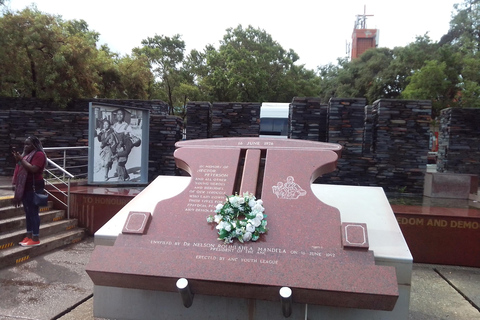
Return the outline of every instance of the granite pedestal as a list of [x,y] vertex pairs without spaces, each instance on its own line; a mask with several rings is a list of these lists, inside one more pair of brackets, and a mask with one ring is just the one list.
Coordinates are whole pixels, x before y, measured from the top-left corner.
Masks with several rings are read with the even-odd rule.
[[[282,317],[278,291],[283,285],[292,288],[292,318],[301,319],[308,313],[309,318],[331,313],[344,317],[385,313],[385,319],[401,318],[408,313],[408,297],[411,269],[411,257],[383,191],[377,188],[367,189],[376,196],[361,198],[367,201],[363,215],[357,212],[362,206],[346,194],[336,193],[331,185],[324,189],[320,185],[309,185],[319,175],[332,170],[337,159],[336,150],[330,144],[293,146],[291,142],[240,139],[218,142],[201,155],[201,161],[194,163],[200,149],[205,150],[209,142],[198,142],[180,146],[175,155],[179,166],[190,172],[192,178],[171,177],[168,187],[161,176],[133,200],[96,234],[96,242],[105,244],[115,239],[114,247],[96,247],[87,269],[95,285],[94,316],[109,318],[190,318],[221,319],[227,317],[242,319],[261,319],[268,315]],[[252,191],[260,194],[268,211],[269,231],[258,242],[223,244],[214,240],[215,229],[206,227],[205,218],[222,196],[217,192],[225,194],[235,190]],[[183,307],[174,282],[181,277],[189,279],[195,298],[191,308]],[[133,212],[137,221],[141,214],[153,212],[151,225],[142,229],[138,222],[128,225]],[[372,238],[381,238],[382,245],[392,243],[383,259],[376,256],[382,249],[373,250]],[[354,206],[345,210],[328,203],[328,194],[334,194],[333,198]],[[281,170],[275,165],[287,159],[298,159],[301,154],[303,166],[289,163]],[[122,301],[126,297],[135,300],[134,304],[125,305]],[[137,234],[125,233],[126,229],[142,230]],[[242,170],[228,167],[233,164],[241,163]],[[180,192],[176,197],[165,199],[175,191]],[[174,296],[179,300],[178,306],[173,305]],[[168,189],[168,194],[159,193],[160,189]],[[353,211],[351,215],[344,219],[347,210]],[[365,214],[376,217],[369,222]],[[260,162],[260,174],[254,171]],[[388,233],[376,234],[378,228]],[[186,227],[176,228],[175,223]],[[361,192],[350,189],[354,194]]]
[[478,176],[470,174],[445,173],[435,172],[427,172],[425,176],[424,185],[424,196],[435,198],[467,199],[469,199],[470,194],[476,194],[478,189]]

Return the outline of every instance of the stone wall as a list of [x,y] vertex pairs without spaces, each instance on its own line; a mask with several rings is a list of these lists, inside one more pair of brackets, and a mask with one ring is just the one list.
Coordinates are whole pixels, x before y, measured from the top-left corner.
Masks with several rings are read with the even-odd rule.
[[[0,157],[0,175],[12,176],[15,165],[14,160],[9,151],[9,146],[15,146],[20,152],[25,139],[30,135],[34,135],[40,138],[44,147],[67,147],[88,146],[88,112],[45,111],[38,109],[34,111],[28,110],[8,110],[4,111],[2,107],[0,111],[0,152],[3,156]],[[87,155],[87,150],[82,151],[78,155]],[[48,156],[55,159],[58,154],[53,154]],[[72,172],[72,174],[77,174],[80,172]]]
[[89,104],[90,102],[97,103],[104,103],[135,108],[142,108],[150,110],[151,114],[159,114],[168,115],[168,104],[160,100],[131,100],[109,99],[79,99],[75,100],[65,107],[66,108],[59,107],[48,100],[37,99],[35,98],[20,98],[0,97],[0,110],[25,110],[64,111],[88,112]]
[[165,115],[150,115],[149,154],[149,173],[148,182],[152,181],[159,175],[177,175],[179,171],[175,164],[173,153],[175,150],[175,142],[182,140],[183,120],[180,118],[175,116]]
[[260,129],[260,108],[261,104],[257,103],[215,103],[211,104],[207,102],[190,102],[187,104],[186,131],[186,140],[211,138],[230,137],[258,137]]
[[[388,192],[404,192],[422,194],[424,176],[426,171],[431,105],[430,101],[392,100],[378,100],[371,106],[366,106],[366,99],[351,99],[332,98],[327,105],[322,105],[319,98],[303,97],[293,99],[289,109],[289,138],[337,143],[345,147],[335,171],[317,179],[316,183],[374,186],[381,186]],[[244,136],[258,136],[258,116],[259,104],[230,103],[215,103],[211,105],[203,101],[188,104],[187,115],[187,139]],[[208,129],[206,122],[210,122]],[[189,129],[191,123],[194,127]]]
[[[289,138],[340,143],[344,149],[336,171],[318,179],[317,182],[351,185],[380,186],[387,192],[404,192],[422,194],[427,161],[431,107],[431,101],[393,100],[378,100],[371,106],[365,106],[365,99],[331,99],[328,105],[322,105],[318,98],[295,98],[290,105]],[[161,174],[168,175],[180,174],[174,163],[173,153],[175,142],[182,139],[183,122],[177,117],[165,115],[168,108],[163,102],[155,101],[150,105],[148,101],[122,100],[80,100],[63,109],[52,107],[51,103],[34,99],[0,98],[0,158],[0,175],[11,175],[14,167],[9,151],[9,145],[21,145],[26,136],[33,134],[42,137],[45,147],[72,146],[88,146],[88,103],[92,101],[134,107],[149,108],[151,112],[150,120],[149,181]],[[439,143],[438,171],[443,172],[478,174],[480,170],[480,109],[447,109],[442,112]],[[224,103],[192,102],[187,105],[187,139],[201,139],[215,137],[257,137],[259,133],[260,103]]]
[[391,100],[378,100],[371,106],[365,106],[365,99],[342,99],[336,98],[330,100],[328,117],[329,125],[328,142],[341,144],[344,148],[341,157],[338,162],[336,171],[318,179],[318,183],[351,185],[380,186],[384,188],[386,192],[405,192],[419,194],[423,194],[423,181],[426,170],[429,136],[429,129],[431,109],[431,101]]
[[377,185],[391,191],[397,191],[423,194],[424,175],[426,171],[427,157],[429,145],[429,135],[431,119],[431,101],[397,100],[376,100],[373,105],[372,111],[374,120],[373,125],[374,130],[373,134],[372,155],[376,161],[376,177]]
[[210,135],[210,122],[211,104],[208,102],[187,102],[186,113],[187,124],[186,127],[186,140],[201,139],[207,139]]
[[437,165],[437,171],[442,172],[480,175],[480,109],[476,108],[466,108],[462,109],[452,108],[441,110],[440,120],[439,137],[439,145]]
[[366,99],[362,98],[355,99],[337,98],[333,98],[329,100],[328,111],[328,142],[340,144],[343,148],[342,155],[337,164],[337,170],[326,177],[322,183],[332,183],[348,185],[370,185],[375,183],[369,180],[369,169],[372,165],[372,159],[362,157],[363,151],[363,146],[365,122],[365,111]]
[[365,123],[365,113],[366,99],[361,98],[357,99],[349,99],[333,98],[329,100],[328,121],[328,142],[341,144],[344,148],[342,155],[342,159],[349,160],[362,156],[363,139]]
[[[71,105],[69,110],[53,107],[50,102],[36,99],[22,99],[0,98],[0,176],[12,176],[15,164],[8,148],[13,145],[20,149],[26,137],[32,135],[39,137],[45,147],[69,147],[88,146],[88,135],[89,117],[88,106],[89,102],[99,102],[125,106],[146,108],[152,110],[150,115],[149,182],[159,175],[176,175],[176,170],[173,158],[174,143],[182,138],[183,121],[179,117],[165,115],[165,104],[154,101],[150,106],[148,101],[118,100],[80,100]],[[69,155],[76,153],[80,156],[88,156],[88,149],[80,151],[69,151]],[[85,169],[69,169],[74,175],[84,173]],[[50,158],[61,157],[60,153],[51,152],[47,154]],[[71,160],[68,166],[75,166],[78,160]]]
[[260,129],[260,103],[213,103],[211,110],[209,134],[209,138],[228,137],[258,137]]
[[328,138],[328,106],[320,103],[322,101],[318,98],[301,98],[295,97],[290,105],[289,112],[289,138],[293,139],[297,139],[326,142]]

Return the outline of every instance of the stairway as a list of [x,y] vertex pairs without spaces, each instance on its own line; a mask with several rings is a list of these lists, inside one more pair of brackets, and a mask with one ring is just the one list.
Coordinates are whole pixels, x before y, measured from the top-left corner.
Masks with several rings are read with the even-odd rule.
[[60,210],[52,209],[53,205],[50,200],[47,207],[40,207],[40,217],[41,221],[40,228],[40,245],[33,247],[23,247],[18,244],[25,236],[26,231],[25,224],[26,224],[24,211],[22,207],[16,208],[11,205],[11,197],[0,197],[0,268],[13,265],[24,262],[31,258],[59,248],[63,246],[81,241],[85,235],[85,230],[78,227],[76,219],[65,219],[65,210]]

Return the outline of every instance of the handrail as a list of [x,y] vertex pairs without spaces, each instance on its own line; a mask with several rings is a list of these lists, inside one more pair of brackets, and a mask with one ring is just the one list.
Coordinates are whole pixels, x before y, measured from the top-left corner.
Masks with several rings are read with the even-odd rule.
[[[67,170],[67,150],[73,150],[88,149],[88,147],[47,147],[43,149],[46,151],[54,151],[56,150],[63,151],[63,158],[53,158],[56,160],[58,159],[63,160],[63,167],[59,165],[54,161],[50,158],[47,157],[47,161],[49,165],[53,166],[52,170],[47,167],[44,170],[48,173],[49,179],[44,179],[46,184],[50,186],[61,194],[66,197],[66,202],[56,196],[51,192],[45,189],[47,193],[58,201],[62,204],[67,208],[67,219],[70,219],[70,201],[71,179],[75,178],[75,176]],[[75,168],[88,167],[88,157],[80,156],[81,157],[71,158],[72,159],[87,159],[87,164],[79,166],[73,166],[70,168]],[[66,192],[59,188],[55,183],[60,183],[66,186],[67,190]],[[61,176],[54,173],[55,169],[61,172]],[[53,184],[50,180],[54,180]],[[82,174],[76,175],[78,176]]]
[[63,173],[67,175],[68,175],[69,178],[74,178],[75,176],[70,173],[57,164],[49,158],[47,156],[47,159],[48,163],[52,165],[58,169]]

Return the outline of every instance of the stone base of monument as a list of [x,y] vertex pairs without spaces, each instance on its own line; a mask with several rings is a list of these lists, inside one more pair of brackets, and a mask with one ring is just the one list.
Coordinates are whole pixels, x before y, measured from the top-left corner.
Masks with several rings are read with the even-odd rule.
[[[178,293],[131,289],[101,286],[94,286],[94,317],[113,319],[182,319],[186,320],[197,319],[201,320],[206,319],[212,320],[239,319],[285,319],[282,310],[280,300],[276,302],[271,301],[200,295],[195,295],[193,305],[187,309],[183,306]],[[397,305],[393,311],[385,311],[350,308],[341,308],[293,303],[291,315],[287,318],[292,320],[337,319],[367,320],[376,319],[385,320],[408,319],[408,311],[410,295],[410,285],[399,285],[399,297]]]
[[477,175],[467,174],[446,173],[432,172],[428,172],[425,174],[424,187],[424,196],[435,198],[465,199],[469,199],[470,195],[477,193],[479,184]]
[[420,263],[450,265],[474,267],[480,267],[480,213],[479,209],[465,208],[433,207],[392,205],[394,212],[403,234],[408,244],[415,262]]
[[[73,219],[77,219],[79,226],[83,228],[91,235],[92,235],[109,220],[130,201],[142,191],[143,187],[131,187],[93,186],[82,184],[73,184],[70,190],[70,213],[69,217]],[[59,187],[57,188],[50,188],[49,192],[53,194],[54,208],[64,208],[63,203],[67,201],[65,194],[68,191],[66,187]]]
[[[392,311],[324,306],[311,303],[296,303],[294,298],[290,306],[291,315],[288,319],[354,319],[408,319],[412,267],[413,259],[384,192],[382,188],[327,185],[313,184],[311,188],[316,197],[324,203],[339,210],[342,222],[367,224],[369,249],[373,253],[375,265],[395,267],[399,296]],[[261,319],[269,318],[282,319],[286,315],[279,294],[277,301],[271,301],[241,297],[223,296],[221,292],[211,295],[193,293],[193,304],[187,308],[181,294],[176,292],[165,292],[174,290],[153,290],[137,289],[126,286],[108,286],[96,284],[94,290],[94,316],[102,318],[141,319]],[[159,201],[173,197],[183,191],[190,183],[190,177],[182,177],[160,176],[121,210],[95,234],[95,245],[112,246],[124,228],[126,220],[131,216],[130,212],[154,212],[155,207]],[[344,280],[332,270],[328,270],[332,283]],[[290,277],[301,278],[303,274],[295,274]],[[215,289],[215,281],[208,284]],[[256,267],[261,275],[261,268]]]

